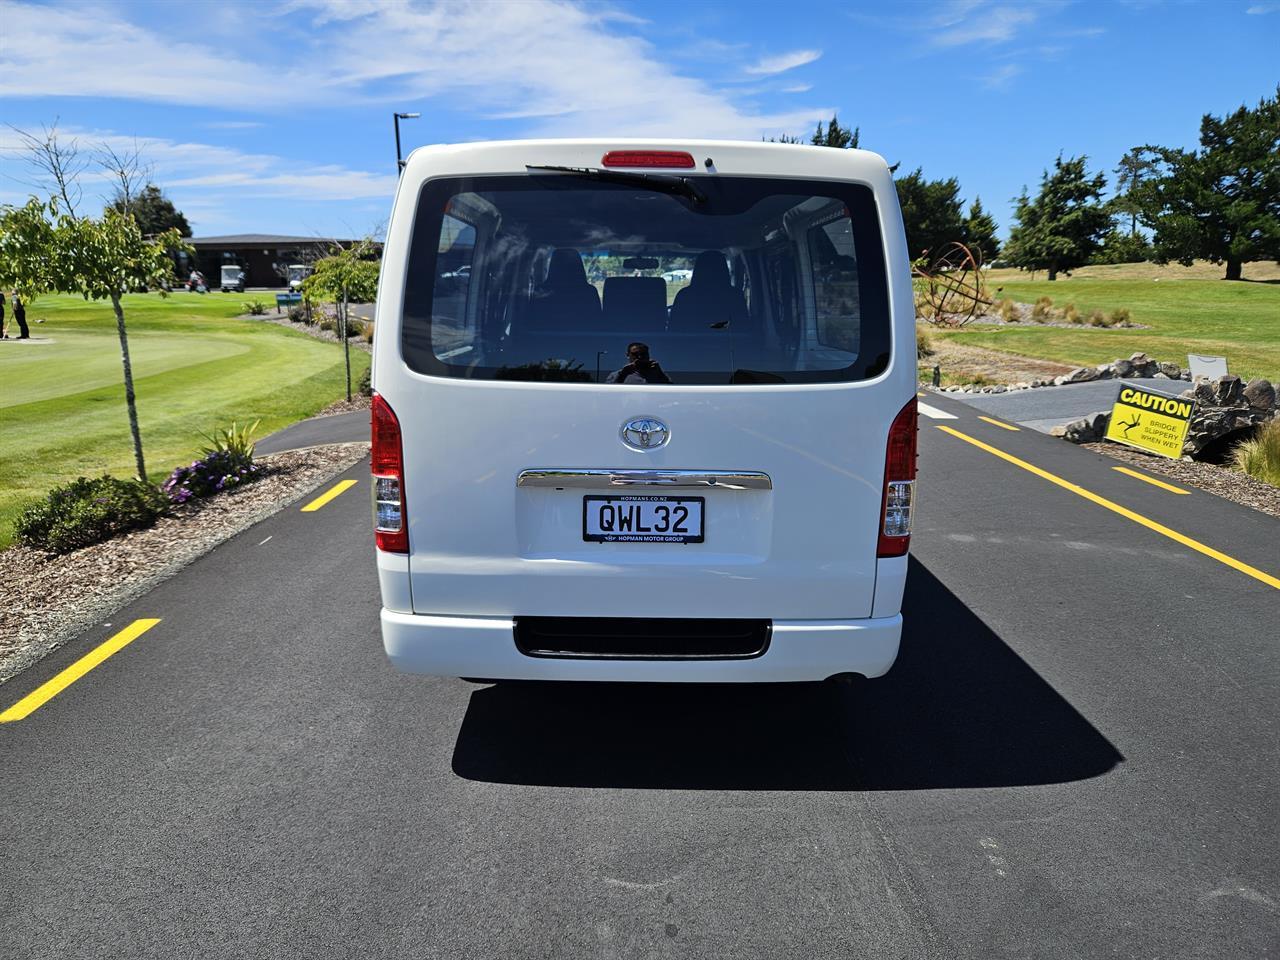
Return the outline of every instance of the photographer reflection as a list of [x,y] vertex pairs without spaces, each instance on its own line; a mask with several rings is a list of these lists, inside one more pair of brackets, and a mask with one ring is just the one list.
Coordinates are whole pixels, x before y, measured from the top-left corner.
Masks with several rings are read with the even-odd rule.
[[634,384],[655,383],[668,384],[672,382],[656,360],[651,359],[648,345],[639,341],[628,344],[627,351],[628,363],[620,369],[609,374],[606,383]]

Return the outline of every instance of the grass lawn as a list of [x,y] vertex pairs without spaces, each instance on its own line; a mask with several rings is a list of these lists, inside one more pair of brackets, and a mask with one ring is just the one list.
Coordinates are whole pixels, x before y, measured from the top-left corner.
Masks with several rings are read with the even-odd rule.
[[1186,366],[1188,353],[1226,356],[1231,372],[1246,378],[1261,376],[1280,383],[1280,269],[1273,264],[1246,264],[1244,275],[1259,282],[1230,282],[1202,277],[1221,276],[1221,267],[1197,264],[1190,268],[1139,264],[1088,268],[1053,282],[1028,279],[1028,274],[1013,270],[989,270],[987,282],[991,295],[1029,303],[1044,295],[1052,298],[1056,308],[1072,302],[1085,316],[1093,309],[1129,308],[1133,322],[1147,325],[1151,329],[1117,329],[1041,327],[1030,323],[1014,327],[969,327],[956,333],[931,328],[930,335],[1025,356],[1080,365],[1104,363],[1141,350],[1154,358]]
[[[200,434],[231,423],[261,420],[258,437],[313,413],[344,394],[343,354],[337,346],[269,323],[232,319],[252,295],[178,292],[163,300],[156,294],[128,295],[124,302],[143,444],[150,479],[159,482],[178,464],[191,461],[203,444]],[[53,486],[82,475],[132,476],[134,467],[122,380],[119,345],[110,305],[51,295],[29,305],[27,313],[33,337],[53,342],[0,342],[0,549],[12,542],[12,522],[23,507]],[[352,349],[353,382],[368,365],[368,354]]]

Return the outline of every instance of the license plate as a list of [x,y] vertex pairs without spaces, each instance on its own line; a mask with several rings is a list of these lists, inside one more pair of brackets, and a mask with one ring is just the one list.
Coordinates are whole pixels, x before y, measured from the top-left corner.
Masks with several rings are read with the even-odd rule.
[[635,496],[585,496],[583,504],[583,540],[593,542],[701,543],[704,539],[703,511],[704,497]]

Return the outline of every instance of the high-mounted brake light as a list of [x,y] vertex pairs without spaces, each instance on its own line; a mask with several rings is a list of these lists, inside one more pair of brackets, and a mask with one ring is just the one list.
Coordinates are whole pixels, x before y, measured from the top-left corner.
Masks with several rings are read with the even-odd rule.
[[917,398],[913,397],[894,419],[888,435],[885,466],[885,479],[882,504],[882,523],[879,531],[877,557],[894,557],[906,555],[909,547],[916,472],[918,417]]
[[383,397],[375,393],[372,400],[371,429],[371,461],[374,486],[375,534],[378,549],[388,552],[409,553],[404,491],[403,453],[400,427],[395,413]]
[[601,162],[604,168],[630,167],[667,168],[676,169],[690,169],[695,167],[695,161],[690,153],[683,151],[661,151],[618,150],[605,153]]

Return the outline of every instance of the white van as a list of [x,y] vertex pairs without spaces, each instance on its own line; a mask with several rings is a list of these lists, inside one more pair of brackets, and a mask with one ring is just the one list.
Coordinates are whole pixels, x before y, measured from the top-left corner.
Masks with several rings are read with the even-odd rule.
[[910,266],[895,189],[884,159],[864,151],[750,142],[545,140],[434,146],[414,151],[402,173],[388,233],[376,309],[372,461],[384,647],[399,670],[463,677],[612,681],[807,681],[843,674],[882,675],[898,654],[915,474],[917,376]]

